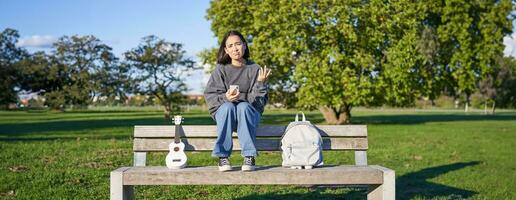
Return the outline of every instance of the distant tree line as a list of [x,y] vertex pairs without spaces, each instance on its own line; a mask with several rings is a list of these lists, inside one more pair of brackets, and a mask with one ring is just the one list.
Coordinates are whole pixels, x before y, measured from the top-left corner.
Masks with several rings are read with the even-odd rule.
[[[211,21],[211,29],[220,41],[226,31],[234,29],[241,31],[250,43],[252,59],[258,63],[272,68],[274,72],[270,80],[271,88],[271,102],[279,102],[287,106],[315,109],[319,109],[329,124],[341,124],[350,123],[352,108],[358,106],[413,106],[417,99],[424,98],[433,102],[442,95],[465,99],[465,108],[467,112],[472,94],[479,93],[483,96],[485,104],[507,108],[516,108],[516,64],[513,57],[503,57],[503,38],[512,32],[515,6],[511,0],[487,1],[454,0],[432,1],[412,1],[354,0],[346,1],[324,0],[319,1],[305,0],[280,1],[276,0],[251,1],[229,0],[213,0],[207,12],[207,19]],[[214,64],[217,49],[205,49],[200,55],[205,63]]]
[[111,102],[124,102],[127,98],[127,94],[146,95],[156,99],[164,108],[166,119],[173,112],[179,111],[181,105],[187,100],[183,94],[187,89],[184,83],[187,71],[195,69],[193,61],[185,56],[185,52],[182,48],[182,44],[169,42],[152,35],[143,38],[138,46],[124,53],[124,59],[117,58],[112,52],[112,48],[105,44],[94,36],[63,36],[54,43],[50,54],[42,51],[29,53],[26,49],[16,46],[20,35],[17,30],[7,28],[0,33],[0,105],[5,108],[10,104],[18,101],[18,93],[38,92],[44,96],[45,100],[44,104],[53,109],[63,109],[67,107],[83,107],[91,104],[99,96]]

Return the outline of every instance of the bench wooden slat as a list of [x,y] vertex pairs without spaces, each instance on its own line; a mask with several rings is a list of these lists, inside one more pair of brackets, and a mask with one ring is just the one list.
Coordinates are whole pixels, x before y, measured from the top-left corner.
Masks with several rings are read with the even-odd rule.
[[[323,149],[328,150],[367,150],[368,148],[367,138],[323,138]],[[156,138],[134,138],[133,149],[136,152],[159,151],[169,151],[168,146],[174,139]],[[190,138],[181,140],[186,144],[185,150],[189,151],[212,150],[214,146],[215,140],[214,138]],[[280,150],[280,142],[279,138],[257,138],[256,145],[257,150],[268,151],[276,151]],[[240,150],[238,139],[234,137],[233,142],[233,150]]]
[[[316,127],[320,129],[322,137],[367,137],[367,129],[366,125],[343,125],[339,126],[325,125],[317,125]],[[173,137],[175,133],[175,129],[173,125],[166,126],[134,126],[134,138],[145,137],[161,137],[159,138]],[[194,138],[195,137],[216,137],[216,125],[183,125],[183,133],[186,135],[182,137]],[[265,126],[257,128],[257,137],[280,137],[284,133],[286,126]],[[234,133],[234,137],[236,137],[236,133]]]
[[216,166],[200,167],[189,167],[178,170],[172,170],[162,166],[154,167],[134,167],[124,172],[123,181],[123,185],[201,185],[205,184],[212,185],[272,185],[282,185],[286,184],[305,185],[322,185],[345,184],[361,185],[366,184],[383,184],[383,175],[381,170],[366,166],[326,166],[309,170],[301,170],[279,167],[257,167],[257,170],[252,172],[243,172],[238,168],[234,168],[235,171],[225,172],[219,172]]

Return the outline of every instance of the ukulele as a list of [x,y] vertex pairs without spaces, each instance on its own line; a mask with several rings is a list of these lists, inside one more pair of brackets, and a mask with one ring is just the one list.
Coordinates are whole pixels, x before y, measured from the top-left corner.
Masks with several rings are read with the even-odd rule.
[[179,115],[174,116],[175,131],[174,142],[170,143],[169,146],[169,152],[167,156],[166,157],[166,164],[169,169],[180,169],[185,167],[186,166],[187,158],[185,152],[184,154],[185,145],[180,139],[181,123],[183,119],[181,115]]

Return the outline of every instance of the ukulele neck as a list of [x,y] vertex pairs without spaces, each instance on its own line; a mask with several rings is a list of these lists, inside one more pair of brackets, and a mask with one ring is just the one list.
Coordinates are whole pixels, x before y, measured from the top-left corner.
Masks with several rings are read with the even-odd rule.
[[180,143],[180,137],[181,125],[175,125],[175,133],[174,140],[176,144],[179,143]]

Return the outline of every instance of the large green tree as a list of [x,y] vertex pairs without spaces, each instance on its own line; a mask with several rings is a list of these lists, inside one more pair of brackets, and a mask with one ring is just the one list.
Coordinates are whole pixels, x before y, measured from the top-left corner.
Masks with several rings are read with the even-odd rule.
[[169,121],[171,113],[180,111],[180,105],[186,101],[185,95],[181,94],[187,90],[184,80],[189,70],[195,69],[194,61],[186,57],[186,53],[182,48],[182,44],[169,42],[152,35],[143,38],[139,46],[125,53],[126,65],[128,68],[127,72],[129,76],[134,78],[136,86],[136,92],[141,94],[153,96],[158,99],[160,103],[164,106],[165,119]]

